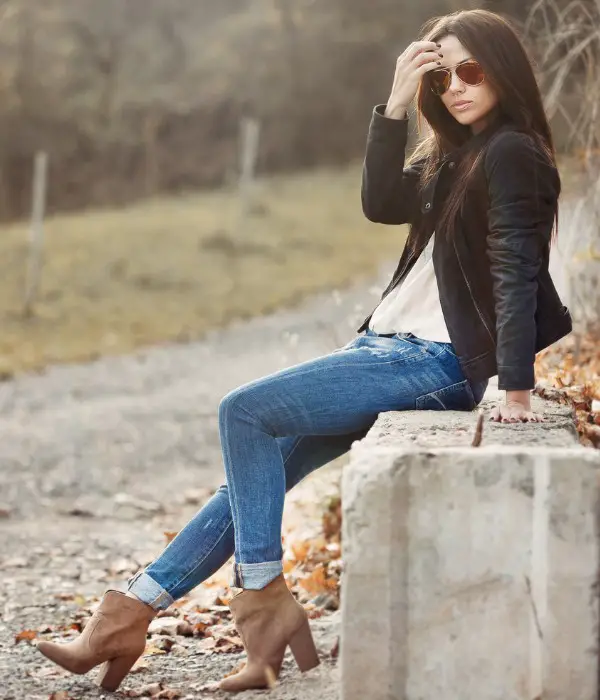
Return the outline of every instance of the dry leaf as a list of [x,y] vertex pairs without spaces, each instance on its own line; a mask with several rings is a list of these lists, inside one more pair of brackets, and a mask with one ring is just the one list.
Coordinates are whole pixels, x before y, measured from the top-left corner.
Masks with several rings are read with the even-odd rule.
[[143,660],[143,657],[140,657],[135,663],[129,672],[133,674],[136,673],[141,673],[147,671],[150,667],[148,663]]
[[215,638],[211,637],[202,638],[198,643],[197,647],[200,651],[205,652],[214,650],[216,646],[217,642]]
[[172,635],[176,634],[178,626],[183,622],[178,618],[170,616],[166,616],[164,617],[156,617],[150,624],[148,630],[149,634],[161,634]]
[[181,697],[180,691],[173,689],[164,688],[164,689],[160,691],[157,695],[153,696],[154,697],[161,699],[169,700],[173,700]]
[[265,669],[265,676],[267,687],[272,690],[276,687],[277,683],[277,679],[275,674],[271,666],[267,665]]
[[159,693],[163,690],[163,685],[159,682],[155,682],[141,687],[139,690],[140,695],[144,696],[157,697]]
[[30,641],[36,638],[39,632],[32,630],[25,630],[15,635],[15,645],[22,641]]
[[246,666],[246,662],[242,661],[235,667],[224,676],[223,678],[227,678],[237,674],[241,672]]
[[146,646],[144,653],[145,656],[160,655],[167,653],[162,649],[153,644],[150,644]]
[[299,585],[305,590],[313,595],[334,590],[337,588],[337,582],[328,579],[326,575],[324,565],[319,563],[309,575],[299,580]]
[[292,554],[295,561],[301,561],[305,560],[307,556],[310,549],[309,541],[303,541],[301,542],[296,542],[291,545]]
[[51,678],[67,677],[71,674],[61,667],[55,666],[50,667],[46,666],[32,671],[27,674],[30,676],[38,680],[43,680]]

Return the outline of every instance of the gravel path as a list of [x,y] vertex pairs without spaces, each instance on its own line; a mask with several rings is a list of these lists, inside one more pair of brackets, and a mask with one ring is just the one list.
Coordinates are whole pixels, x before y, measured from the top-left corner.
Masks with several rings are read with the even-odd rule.
[[[67,623],[78,611],[78,601],[68,601],[68,595],[100,596],[108,585],[122,584],[128,575],[164,548],[164,531],[180,529],[212,490],[224,481],[217,425],[217,407],[223,394],[247,381],[301,361],[327,353],[352,339],[358,324],[374,304],[392,268],[385,264],[375,282],[321,295],[297,307],[211,332],[199,343],[154,347],[131,356],[104,358],[91,364],[53,367],[43,374],[22,376],[0,385],[0,575],[4,600],[0,606],[0,698],[36,700],[65,690],[71,698],[101,698],[92,675],[81,677],[60,674],[26,641],[15,645],[15,635],[24,630]],[[219,693],[207,695],[199,687],[220,677],[239,661],[239,656],[195,654],[192,646],[185,655],[168,654],[150,659],[142,684],[164,682],[188,698],[221,697]],[[337,668],[334,660],[327,661],[318,669],[301,678],[287,660],[281,684],[270,698],[332,699],[337,697]],[[313,622],[319,648],[327,657],[337,635],[338,612]],[[315,489],[313,476],[292,492],[301,500],[303,488]],[[139,676],[129,675],[123,689],[142,686]],[[325,467],[316,478],[331,479],[331,470]]]

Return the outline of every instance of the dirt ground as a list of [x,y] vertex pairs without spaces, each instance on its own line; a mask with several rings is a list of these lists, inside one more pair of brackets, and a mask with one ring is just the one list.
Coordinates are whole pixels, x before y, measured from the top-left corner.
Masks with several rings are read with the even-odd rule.
[[[390,269],[383,265],[377,282],[369,288],[362,286],[320,295],[297,308],[242,322],[209,334],[201,343],[155,347],[129,356],[104,358],[90,364],[57,366],[40,375],[24,375],[0,384],[0,573],[3,594],[0,606],[0,699],[103,698],[94,681],[94,672],[80,678],[58,670],[27,641],[15,642],[16,635],[29,629],[51,638],[51,630],[75,621],[83,605],[109,587],[124,588],[127,577],[156,556],[165,545],[165,532],[178,530],[189,519],[211,491],[224,481],[217,425],[217,406],[224,393],[244,382],[339,347],[354,336],[354,329],[374,304]],[[170,688],[186,698],[218,698],[223,694],[202,690],[240,663],[240,654],[207,654],[195,638],[181,641],[172,652],[144,657],[140,672],[128,676],[121,690],[168,698]],[[269,696],[275,699],[338,698],[336,657],[331,654],[337,639],[339,612],[328,612],[312,623],[323,664],[302,677],[287,658],[280,684]],[[318,502],[336,483],[343,458],[304,481],[289,497],[285,523],[312,517],[302,504]],[[202,596],[207,592],[200,587],[192,595]]]

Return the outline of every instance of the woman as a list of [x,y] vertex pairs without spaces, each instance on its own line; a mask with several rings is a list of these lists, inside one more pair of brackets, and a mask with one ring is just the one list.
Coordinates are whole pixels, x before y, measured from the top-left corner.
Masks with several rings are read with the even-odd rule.
[[[225,396],[219,408],[220,435],[227,481],[154,562],[130,580],[127,594],[107,590],[100,607],[77,640],[64,645],[42,642],[37,646],[47,657],[73,672],[85,672],[104,661],[99,682],[108,690],[116,689],[144,648],[147,628],[152,616],[205,580],[235,554],[233,585],[242,589],[229,604],[249,657],[245,669],[220,683],[224,691],[266,687],[269,675],[277,676],[288,644],[302,671],[319,664],[305,612],[289,592],[282,574],[281,520],[285,492],[314,470],[348,451],[354,441],[363,438],[382,411],[422,409],[471,411],[481,401],[489,377],[496,375],[507,399],[491,412],[492,421],[542,421],[531,409],[535,353],[572,331],[569,313],[561,303],[548,273],[549,248],[560,190],[551,135],[530,61],[515,31],[506,20],[487,10],[456,12],[427,23],[422,39],[411,44],[398,59],[388,104],[375,107],[369,131],[362,186],[363,209],[368,219],[387,224],[411,223],[409,237],[397,269],[376,310],[364,321],[353,341],[331,353],[243,385]],[[405,165],[407,108],[418,92],[417,110],[433,130]]]

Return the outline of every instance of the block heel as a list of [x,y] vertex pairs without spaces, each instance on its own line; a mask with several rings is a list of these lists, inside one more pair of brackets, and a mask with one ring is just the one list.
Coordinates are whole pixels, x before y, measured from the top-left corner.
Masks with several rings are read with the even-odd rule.
[[287,586],[284,575],[280,574],[264,588],[258,590],[244,589],[232,598],[229,604],[235,624],[247,653],[247,664],[241,671],[222,679],[219,688],[230,693],[253,689],[271,688],[279,677],[286,651],[289,647],[301,671],[308,671],[320,663],[311,632],[307,615],[302,605],[296,600]]
[[116,691],[125,677],[138,659],[141,654],[131,655],[118,657],[105,662],[101,667],[97,679],[97,683],[104,689],[112,692]]
[[289,647],[300,670],[304,672],[311,670],[320,664],[320,661],[307,618],[302,624],[300,628],[291,639],[289,643]]

